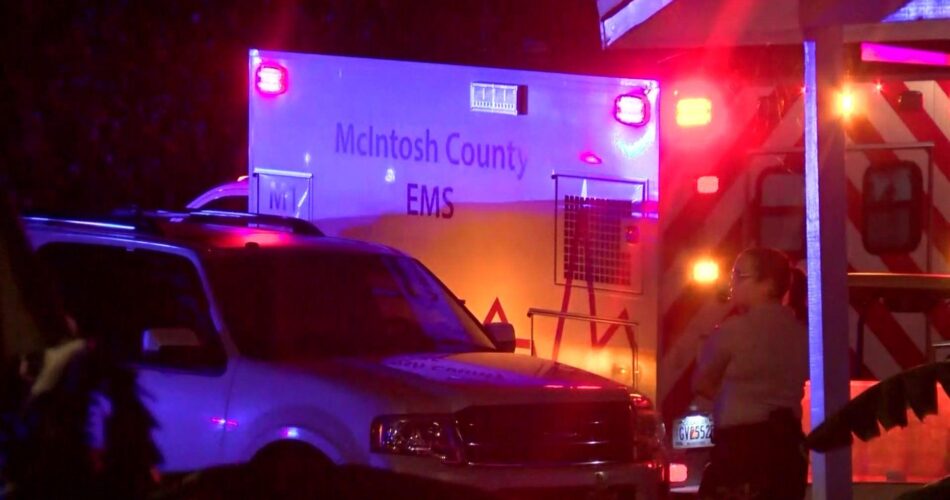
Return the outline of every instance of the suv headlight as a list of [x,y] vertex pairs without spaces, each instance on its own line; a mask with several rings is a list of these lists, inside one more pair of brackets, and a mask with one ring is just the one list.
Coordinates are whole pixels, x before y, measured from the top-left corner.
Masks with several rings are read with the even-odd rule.
[[461,463],[461,450],[460,441],[453,418],[449,415],[388,415],[375,418],[371,426],[371,451],[378,453],[436,457],[447,463]]

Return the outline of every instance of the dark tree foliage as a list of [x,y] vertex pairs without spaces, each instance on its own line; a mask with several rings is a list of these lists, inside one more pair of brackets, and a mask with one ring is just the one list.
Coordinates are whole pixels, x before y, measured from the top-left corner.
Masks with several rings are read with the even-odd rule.
[[294,0],[68,1],[14,0],[2,4],[3,59],[0,80],[0,115],[5,120],[0,146],[0,175],[9,176],[22,209],[67,210],[104,210],[132,204],[148,208],[177,208],[210,186],[234,179],[247,171],[247,49],[258,48],[479,64],[514,65],[527,58],[596,50],[599,46],[596,4],[593,0]]

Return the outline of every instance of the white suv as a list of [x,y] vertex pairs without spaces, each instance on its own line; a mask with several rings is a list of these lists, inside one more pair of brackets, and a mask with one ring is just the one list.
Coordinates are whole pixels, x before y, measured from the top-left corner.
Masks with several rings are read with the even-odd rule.
[[108,221],[26,218],[26,229],[37,252],[59,281],[65,306],[81,328],[122,359],[135,365],[146,402],[159,424],[155,437],[168,471],[196,470],[220,464],[267,460],[365,466],[498,492],[599,490],[617,498],[652,498],[661,489],[664,470],[639,442],[657,437],[638,418],[640,396],[622,386],[580,370],[534,357],[513,354],[514,334],[510,325],[481,325],[440,281],[418,261],[388,247],[322,236],[315,227],[293,219],[218,213],[155,213]]

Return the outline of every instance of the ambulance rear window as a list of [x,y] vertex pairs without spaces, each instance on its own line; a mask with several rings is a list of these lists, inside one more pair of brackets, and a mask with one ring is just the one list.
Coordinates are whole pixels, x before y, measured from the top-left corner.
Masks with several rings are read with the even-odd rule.
[[779,249],[795,259],[804,257],[804,183],[802,175],[796,171],[780,166],[767,169],[759,176],[757,199],[757,244],[763,246]]
[[917,248],[922,238],[923,190],[922,174],[917,165],[911,162],[903,161],[891,163],[876,164],[869,167],[864,176],[863,183],[863,219],[862,236],[864,245],[867,251],[874,254],[903,253],[912,251]]

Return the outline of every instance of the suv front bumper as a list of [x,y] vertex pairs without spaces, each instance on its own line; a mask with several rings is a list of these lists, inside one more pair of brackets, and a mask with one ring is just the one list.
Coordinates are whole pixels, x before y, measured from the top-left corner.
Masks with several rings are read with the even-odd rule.
[[606,498],[643,500],[658,498],[665,488],[663,481],[663,470],[643,463],[562,466],[496,466],[443,464],[425,457],[381,456],[383,462],[374,466],[398,473],[423,477],[447,483],[474,488],[494,494],[502,498],[537,498]]

